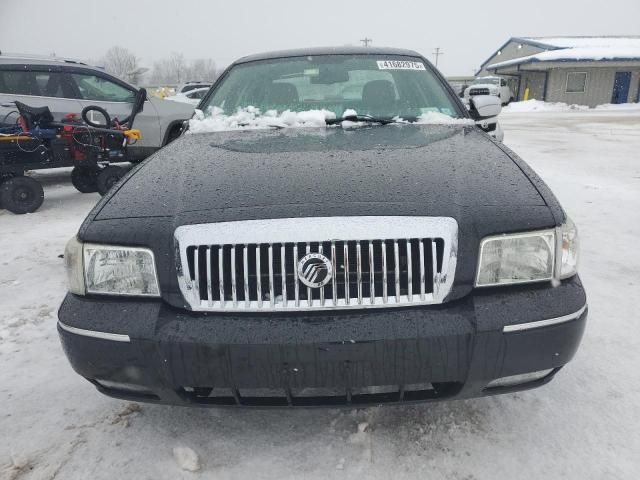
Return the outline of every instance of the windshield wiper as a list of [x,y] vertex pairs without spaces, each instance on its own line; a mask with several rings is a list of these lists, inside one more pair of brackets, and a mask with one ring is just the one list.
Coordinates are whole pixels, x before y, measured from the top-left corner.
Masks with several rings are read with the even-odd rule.
[[339,118],[325,120],[327,125],[332,125],[340,123],[344,121],[360,122],[379,123],[383,125],[391,124],[397,122],[395,120],[388,118],[381,118],[366,114],[348,114],[350,115],[345,115]]

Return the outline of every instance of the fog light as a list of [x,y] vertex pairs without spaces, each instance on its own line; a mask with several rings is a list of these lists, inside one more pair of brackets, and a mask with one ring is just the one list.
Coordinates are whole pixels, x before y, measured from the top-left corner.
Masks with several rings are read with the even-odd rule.
[[553,371],[553,369],[544,370],[509,376],[499,378],[492,381],[488,384],[486,388],[503,387],[509,387],[524,384],[538,380],[543,378]]

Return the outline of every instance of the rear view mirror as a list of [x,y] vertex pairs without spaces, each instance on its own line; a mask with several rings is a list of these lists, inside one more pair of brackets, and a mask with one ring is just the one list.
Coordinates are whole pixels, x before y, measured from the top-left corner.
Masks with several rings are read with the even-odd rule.
[[475,96],[470,99],[470,111],[471,117],[475,120],[481,120],[497,116],[501,111],[502,107],[500,98],[498,96],[490,95],[478,95],[480,96]]

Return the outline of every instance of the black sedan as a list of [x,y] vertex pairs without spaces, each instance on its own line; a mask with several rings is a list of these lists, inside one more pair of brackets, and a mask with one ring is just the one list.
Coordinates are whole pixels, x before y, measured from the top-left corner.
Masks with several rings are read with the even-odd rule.
[[587,316],[586,294],[577,273],[578,231],[547,186],[524,161],[482,129],[484,118],[499,113],[494,99],[475,97],[469,112],[431,64],[416,52],[394,49],[344,48],[289,51],[242,58],[227,69],[202,101],[187,133],[133,170],[97,204],[65,251],[70,289],[60,309],[58,328],[64,349],[74,369],[104,393],[115,397],[172,404],[282,407],[403,403],[483,396],[544,385],[572,358],[581,339]]

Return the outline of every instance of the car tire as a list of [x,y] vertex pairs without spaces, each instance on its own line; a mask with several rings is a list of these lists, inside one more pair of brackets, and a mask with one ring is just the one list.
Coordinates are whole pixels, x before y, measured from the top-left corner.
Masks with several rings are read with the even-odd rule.
[[100,172],[99,167],[87,166],[75,166],[71,173],[71,180],[74,187],[81,193],[93,193],[98,191],[97,178]]
[[165,145],[167,145],[176,139],[181,135],[183,130],[183,126],[181,125],[174,125],[169,132]]
[[21,176],[9,179],[3,182],[0,186],[0,204],[6,209],[15,214],[20,214],[33,213],[42,205],[44,198],[44,193],[42,185],[31,177]]
[[97,190],[99,194],[103,196],[126,174],[125,170],[121,168],[116,166],[110,165],[101,170],[97,177]]

